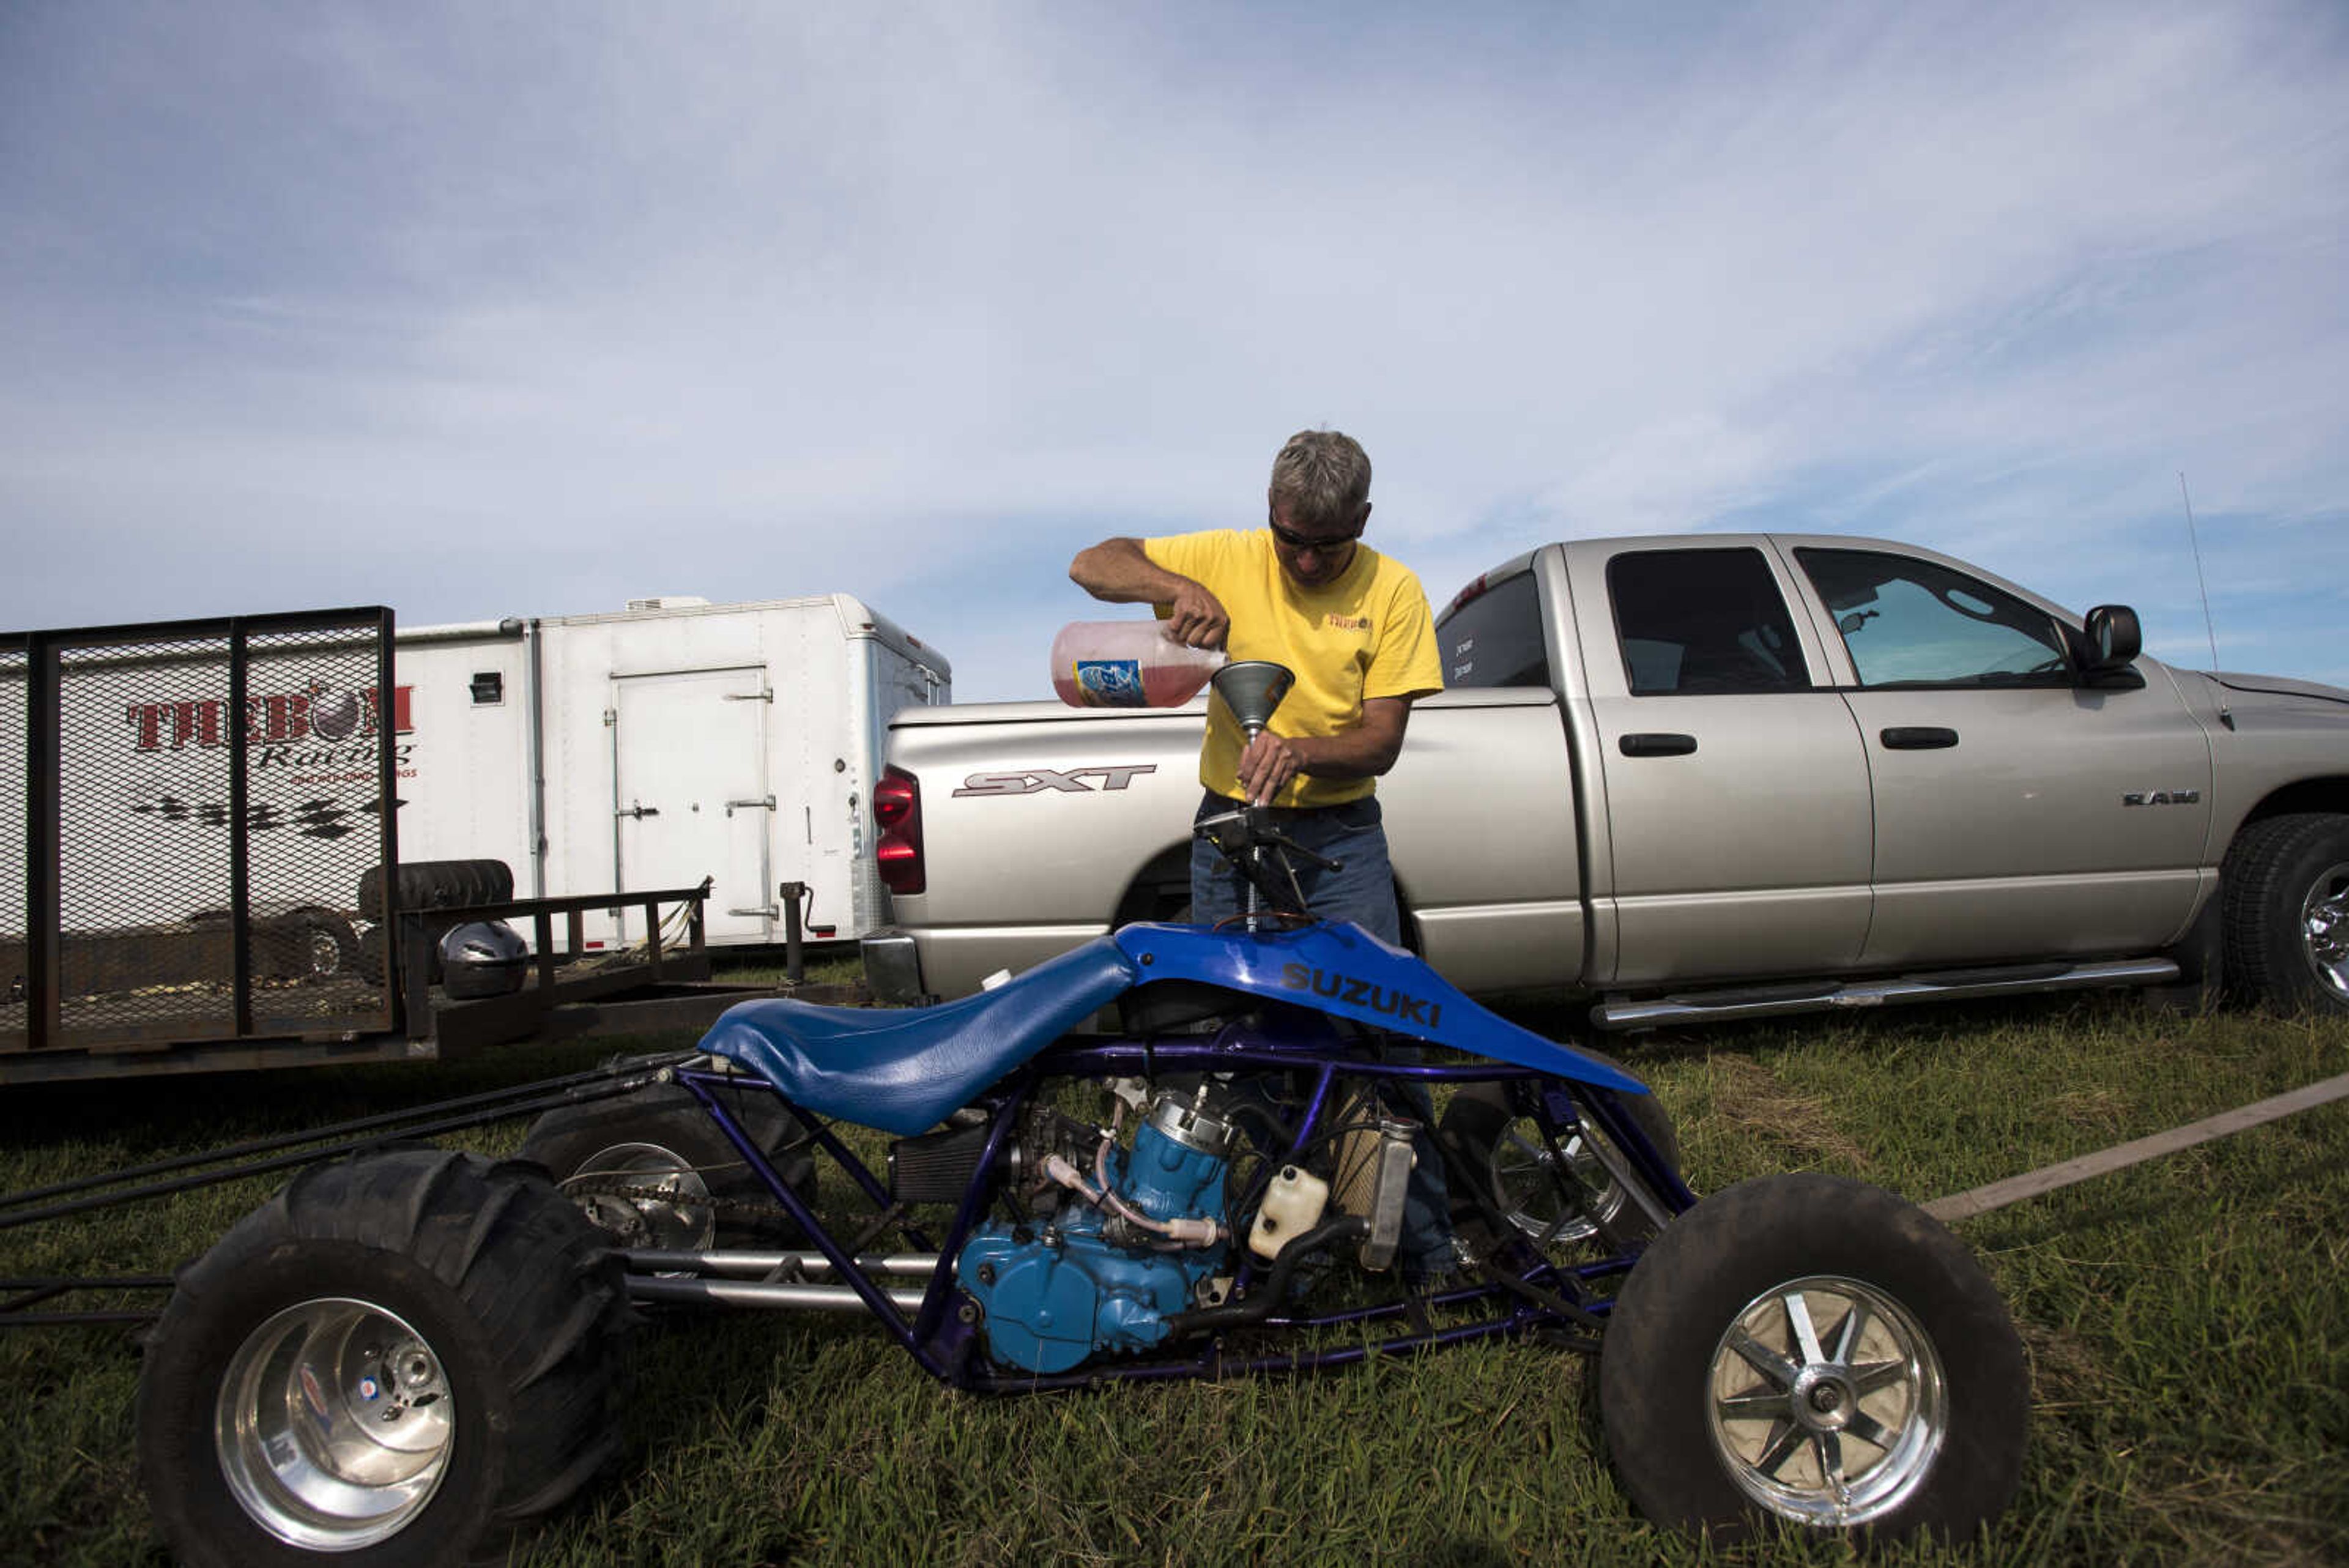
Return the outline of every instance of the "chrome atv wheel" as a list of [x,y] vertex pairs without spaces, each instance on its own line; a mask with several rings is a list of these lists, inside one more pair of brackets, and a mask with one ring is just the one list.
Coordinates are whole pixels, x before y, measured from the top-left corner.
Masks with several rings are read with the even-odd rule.
[[312,1167],[185,1270],[149,1343],[137,1400],[140,1467],[155,1518],[176,1560],[201,1568],[268,1568],[327,1562],[351,1568],[415,1568],[466,1562],[500,1546],[512,1527],[568,1500],[616,1448],[609,1407],[627,1310],[620,1267],[603,1239],[534,1168],[423,1147]]
[[291,1304],[253,1331],[231,1357],[215,1404],[212,1438],[233,1499],[267,1533],[289,1544],[337,1553],[369,1545],[395,1535],[429,1503],[448,1470],[458,1409],[439,1356],[418,1331],[396,1314],[373,1302],[330,1296]]
[[2249,825],[2239,835],[2222,864],[2220,891],[2225,976],[2230,988],[2276,1011],[2349,1013],[2349,815],[2307,813],[2270,817]]
[[1709,1397],[1709,1429],[1716,1459],[1747,1497],[1774,1516],[1839,1529],[1872,1523],[1902,1503],[1930,1471],[1947,1433],[1948,1409],[1944,1373],[1934,1345],[1897,1301],[1860,1282],[1837,1276],[1808,1276],[1766,1290],[1739,1313],[1713,1351]]
[[2004,1509],[2019,1481],[2029,1399],[2020,1339],[1995,1288],[1954,1235],[1891,1193],[1841,1179],[1801,1174],[1744,1182],[1711,1197],[1665,1228],[1641,1258],[1610,1312],[1601,1353],[1600,1407],[1615,1468],[1640,1511],[1656,1522],[1733,1539],[1766,1523],[1889,1542],[1929,1531],[1963,1540]]
[[[1444,1142],[1464,1152],[1493,1206],[1524,1239],[1550,1250],[1574,1247],[1595,1237],[1604,1226],[1625,1241],[1651,1234],[1652,1224],[1607,1168],[1588,1140],[1599,1135],[1586,1127],[1550,1140],[1538,1122],[1515,1108],[1505,1084],[1466,1085],[1454,1094],[1441,1120]],[[1627,1114],[1676,1170],[1681,1153],[1673,1123],[1653,1095],[1621,1096]]]

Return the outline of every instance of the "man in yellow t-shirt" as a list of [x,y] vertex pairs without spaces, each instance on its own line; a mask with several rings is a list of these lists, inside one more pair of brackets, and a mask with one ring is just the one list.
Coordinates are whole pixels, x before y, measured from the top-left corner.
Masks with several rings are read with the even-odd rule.
[[[1226,530],[1147,539],[1111,538],[1079,554],[1070,576],[1098,599],[1154,604],[1177,639],[1193,647],[1226,649],[1235,659],[1270,659],[1290,668],[1297,680],[1267,731],[1243,751],[1241,732],[1220,704],[1212,705],[1201,756],[1202,816],[1243,802],[1278,807],[1281,829],[1307,847],[1346,863],[1340,874],[1299,868],[1311,914],[1357,921],[1392,944],[1401,939],[1373,782],[1396,762],[1414,698],[1442,689],[1440,663],[1425,594],[1410,570],[1359,542],[1370,513],[1371,462],[1358,442],[1337,431],[1303,431],[1288,440],[1273,462],[1265,531]],[[1208,846],[1197,845],[1193,866],[1194,919],[1209,922],[1238,909],[1243,885]]]
[[[1294,867],[1310,915],[1357,923],[1389,944],[1400,946],[1400,919],[1374,783],[1398,758],[1413,700],[1442,689],[1441,666],[1425,594],[1411,571],[1359,542],[1370,513],[1371,462],[1360,444],[1340,432],[1316,431],[1292,436],[1273,461],[1267,526],[1263,532],[1227,530],[1145,539],[1111,538],[1077,555],[1070,576],[1099,600],[1153,604],[1183,643],[1286,665],[1297,679],[1266,731],[1248,744],[1222,704],[1212,704],[1200,763],[1203,818],[1243,802],[1271,806],[1279,830],[1308,850],[1340,862],[1335,872],[1304,862]],[[1446,1277],[1454,1268],[1442,1159],[1423,1134],[1409,1191],[1401,1251],[1407,1274],[1423,1281]],[[1205,839],[1194,839],[1191,875],[1194,921],[1215,924],[1243,909],[1247,884]],[[1427,1091],[1413,1084],[1402,1096],[1423,1126],[1433,1122]]]

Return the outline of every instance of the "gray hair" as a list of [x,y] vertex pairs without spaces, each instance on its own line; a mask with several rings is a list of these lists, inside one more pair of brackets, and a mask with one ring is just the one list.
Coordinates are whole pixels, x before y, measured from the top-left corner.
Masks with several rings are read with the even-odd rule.
[[1307,431],[1292,435],[1275,458],[1268,492],[1272,503],[1284,508],[1293,524],[1321,533],[1354,525],[1367,503],[1371,478],[1371,464],[1362,447],[1351,438],[1335,431]]

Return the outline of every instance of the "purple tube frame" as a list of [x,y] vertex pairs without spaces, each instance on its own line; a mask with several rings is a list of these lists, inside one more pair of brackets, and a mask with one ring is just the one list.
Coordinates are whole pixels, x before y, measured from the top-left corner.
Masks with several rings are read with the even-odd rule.
[[[910,1226],[905,1231],[916,1251],[938,1251],[940,1261],[911,1320],[789,1186],[723,1104],[721,1092],[780,1092],[733,1075],[688,1069],[677,1075],[818,1251],[924,1370],[945,1383],[971,1391],[1013,1393],[1090,1386],[1107,1382],[1312,1372],[1349,1366],[1374,1355],[1402,1354],[1576,1324],[1496,1282],[1467,1286],[1433,1298],[1442,1305],[1492,1300],[1503,1310],[1490,1319],[1439,1331],[1408,1333],[1371,1343],[1238,1359],[1226,1358],[1219,1338],[1187,1355],[1111,1362],[1057,1375],[1020,1375],[988,1364],[973,1328],[957,1317],[954,1261],[989,1206],[993,1169],[1030,1095],[1044,1080],[1259,1068],[1313,1073],[1316,1081],[1288,1154],[1301,1153],[1321,1119],[1338,1078],[1415,1080],[1423,1084],[1523,1081],[1566,1086],[1568,1080],[1495,1062],[1450,1065],[1384,1062],[1350,1055],[1339,1042],[1254,1043],[1228,1028],[1216,1038],[1058,1044],[1041,1053],[998,1085],[985,1103],[991,1121],[978,1175],[965,1193],[941,1245],[934,1249]],[[1566,1117],[1584,1113],[1595,1118],[1650,1188],[1676,1216],[1696,1199],[1609,1089],[1572,1084]],[[1613,1298],[1591,1296],[1588,1288],[1629,1272],[1638,1254],[1630,1251],[1564,1271],[1537,1258],[1518,1271],[1522,1282],[1562,1293],[1603,1319]],[[822,1120],[792,1107],[817,1143],[883,1212],[890,1205],[886,1189]],[[1261,1328],[1314,1330],[1405,1317],[1410,1309],[1401,1301],[1322,1314],[1267,1317]],[[1237,1282],[1248,1283],[1256,1269],[1242,1249]],[[1547,1106],[1561,1136],[1570,1127]]]

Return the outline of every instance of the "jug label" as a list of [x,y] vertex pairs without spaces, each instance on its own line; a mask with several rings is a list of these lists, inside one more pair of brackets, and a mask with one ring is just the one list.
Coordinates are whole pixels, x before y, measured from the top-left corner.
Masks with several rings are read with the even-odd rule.
[[1078,659],[1073,666],[1074,680],[1081,702],[1086,705],[1115,707],[1142,707],[1146,705],[1139,659]]

